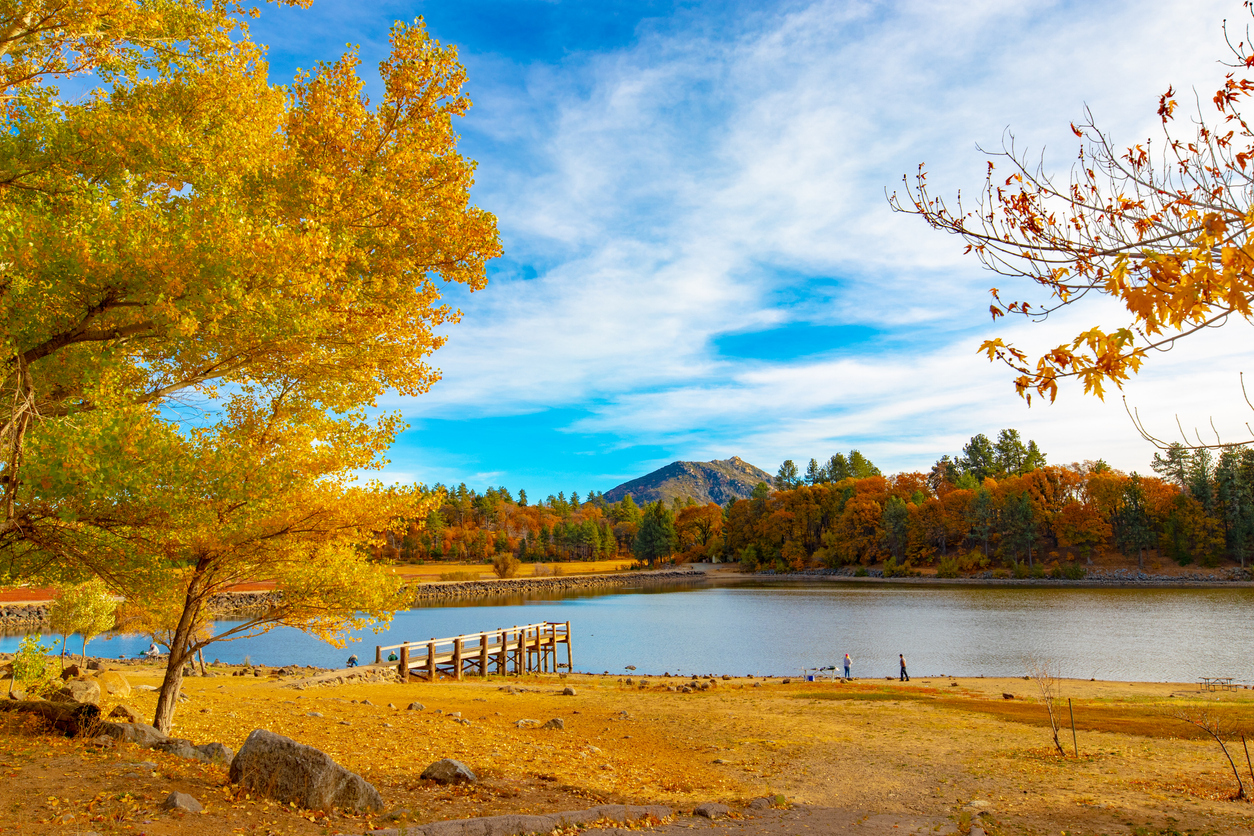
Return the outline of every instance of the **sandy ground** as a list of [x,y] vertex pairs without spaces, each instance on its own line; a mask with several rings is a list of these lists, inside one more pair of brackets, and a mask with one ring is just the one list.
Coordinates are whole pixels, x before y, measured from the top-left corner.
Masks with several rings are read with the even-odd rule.
[[[977,826],[989,834],[1233,834],[1254,832],[1254,805],[1231,799],[1237,784],[1218,745],[1172,714],[1208,715],[1249,736],[1254,727],[1254,691],[1201,693],[1196,685],[1062,681],[1061,711],[1073,700],[1079,757],[1075,757],[1069,724],[1063,730],[1066,758],[1056,753],[1035,682],[1018,679],[931,679],[811,683],[717,678],[709,690],[686,694],[670,690],[688,680],[570,675],[401,684],[356,684],[293,690],[294,679],[232,675],[220,668],[218,676],[190,678],[176,720],[175,735],[238,747],[253,728],[266,728],[322,749],[375,784],[393,815],[368,818],[300,811],[243,795],[227,784],[225,770],[134,748],[98,749],[86,741],[51,737],[0,713],[0,833],[182,833],[192,823],[157,808],[171,790],[190,792],[208,808],[194,818],[196,833],[350,833],[397,822],[587,808],[601,802],[662,802],[682,811],[714,799],[739,810],[753,797],[783,795],[789,808],[720,823],[681,817],[663,830],[719,829],[743,834],[965,832]],[[469,764],[483,779],[474,787],[447,789],[418,778],[428,763],[447,755]],[[518,729],[516,720],[563,718],[565,731]],[[157,685],[158,669],[123,669],[136,687]],[[155,692],[138,690],[126,701],[148,716],[155,706]],[[1248,789],[1253,783],[1238,736],[1231,748]],[[414,700],[425,705],[422,711],[404,710]],[[560,695],[571,684],[576,696]]]

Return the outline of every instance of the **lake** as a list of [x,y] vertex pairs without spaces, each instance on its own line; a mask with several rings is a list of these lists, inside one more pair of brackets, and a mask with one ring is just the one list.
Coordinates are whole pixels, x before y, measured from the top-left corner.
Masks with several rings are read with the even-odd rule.
[[[795,675],[808,667],[835,665],[849,652],[856,677],[897,676],[897,653],[904,653],[912,676],[1022,676],[1029,658],[1047,660],[1066,677],[1153,681],[1191,681],[1200,676],[1231,676],[1246,683],[1254,680],[1254,588],[1093,589],[1069,587],[998,587],[832,583],[751,583],[679,586],[438,605],[399,613],[385,633],[359,632],[360,641],[340,650],[291,628],[277,628],[264,636],[209,646],[205,658],[279,666],[290,664],[341,667],[350,653],[372,662],[376,646],[544,621],[571,622],[575,671],[622,674],[632,664],[637,673]],[[134,656],[148,645],[148,637],[120,636],[92,641],[88,652],[102,656]],[[18,637],[0,637],[0,652],[16,650]]]

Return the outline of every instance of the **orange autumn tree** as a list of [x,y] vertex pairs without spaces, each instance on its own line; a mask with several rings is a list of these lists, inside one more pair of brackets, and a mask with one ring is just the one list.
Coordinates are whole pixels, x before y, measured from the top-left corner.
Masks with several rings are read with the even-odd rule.
[[1160,149],[1150,140],[1121,149],[1088,118],[1071,129],[1083,141],[1078,159],[1067,177],[1052,176],[1011,144],[988,165],[988,176],[975,206],[949,202],[929,192],[923,165],[904,199],[893,194],[893,209],[918,215],[935,228],[960,236],[983,265],[1000,276],[1029,280],[1044,290],[1047,301],[1016,301],[993,288],[992,317],[1014,314],[1038,321],[1061,307],[1106,297],[1119,301],[1127,315],[1122,323],[1098,324],[1035,358],[998,338],[984,342],[980,350],[1016,371],[1015,389],[1030,400],[1032,391],[1053,401],[1061,378],[1076,377],[1087,392],[1102,396],[1107,385],[1119,386],[1141,368],[1152,349],[1167,349],[1177,340],[1234,318],[1252,320],[1251,301],[1254,296],[1254,214],[1250,186],[1254,173],[1254,132],[1241,111],[1254,86],[1254,54],[1248,44],[1232,42],[1232,73],[1180,134],[1176,121],[1178,102],[1172,88],[1157,103],[1165,138]]

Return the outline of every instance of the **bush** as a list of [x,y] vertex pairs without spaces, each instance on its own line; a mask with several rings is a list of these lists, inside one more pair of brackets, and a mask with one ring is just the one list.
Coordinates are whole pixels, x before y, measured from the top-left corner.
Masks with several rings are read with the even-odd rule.
[[463,571],[455,571],[453,572],[446,572],[439,575],[440,581],[470,581],[477,580],[479,576],[477,572]]
[[503,552],[496,555],[493,560],[493,569],[498,578],[504,579],[514,577],[518,572],[520,564],[518,558],[511,552]]
[[936,577],[941,578],[956,578],[960,577],[959,563],[957,557],[953,556],[946,556],[941,558],[937,565]]
[[11,687],[18,686],[27,692],[28,696],[41,694],[50,690],[56,676],[53,661],[46,656],[53,647],[40,644],[38,635],[31,634],[23,638],[12,661],[13,673]]
[[1011,578],[1011,572],[1006,569],[997,569],[992,571],[991,576],[995,579],[1007,579]]
[[854,573],[856,577],[867,577],[869,574],[868,570],[865,566],[859,565]]
[[896,577],[908,577],[917,576],[919,573],[912,568],[908,560],[904,560],[899,564],[893,558],[889,558],[884,564],[883,569],[883,577],[887,578]]

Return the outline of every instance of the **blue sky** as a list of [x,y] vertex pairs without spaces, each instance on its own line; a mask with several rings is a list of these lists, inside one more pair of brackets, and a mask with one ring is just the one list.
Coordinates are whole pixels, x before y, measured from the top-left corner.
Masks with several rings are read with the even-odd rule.
[[[453,287],[448,297],[466,313],[435,360],[445,377],[427,396],[387,399],[411,424],[392,451],[386,479],[523,487],[530,495],[607,489],[675,459],[743,458],[773,472],[785,457],[801,462],[857,447],[885,470],[923,469],[976,433],[1017,426],[1057,463],[1101,457],[1122,469],[1146,471],[1152,448],[1136,435],[1117,395],[1102,402],[1066,388],[1057,404],[1026,407],[1013,393],[1009,373],[975,355],[980,340],[998,334],[1030,348],[1058,342],[1097,322],[1123,322],[1108,306],[1071,311],[1040,326],[989,322],[987,290],[996,282],[955,241],[887,208],[885,196],[923,161],[938,194],[979,189],[987,149],[999,149],[1007,130],[1056,172],[1068,168],[1078,148],[1068,126],[1088,108],[1121,146],[1158,136],[1156,98],[1171,84],[1207,100],[1224,72],[1222,19],[1242,15],[1240,2],[778,2],[474,2],[315,2],[310,10],[264,7],[252,35],[270,48],[271,78],[280,82],[357,44],[368,72],[383,58],[390,24],[423,15],[434,38],[459,46],[474,107],[460,123],[461,150],[479,164],[474,200],[498,216],[506,256],[491,264],[489,288],[471,296]],[[1249,336],[1243,322],[1193,340],[1159,359],[1127,389],[1128,399],[1156,432],[1216,422],[1232,439],[1247,417],[1237,386]]]

